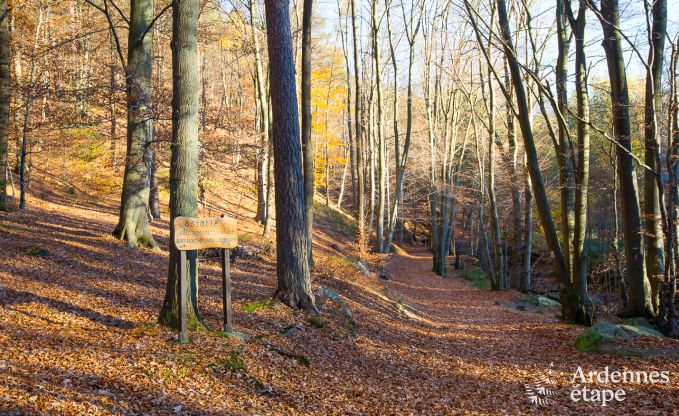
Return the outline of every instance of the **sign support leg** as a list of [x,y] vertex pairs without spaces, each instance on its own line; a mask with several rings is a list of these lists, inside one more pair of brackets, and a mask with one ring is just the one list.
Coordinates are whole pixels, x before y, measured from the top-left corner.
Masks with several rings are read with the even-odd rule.
[[180,250],[179,275],[179,325],[178,342],[182,343],[188,341],[187,332],[187,324],[186,320],[187,310],[187,283],[186,278],[187,274],[186,270],[187,260],[186,250]]
[[230,265],[230,250],[226,249],[222,249],[222,290],[223,300],[224,322],[224,332],[233,332],[232,324],[231,297]]

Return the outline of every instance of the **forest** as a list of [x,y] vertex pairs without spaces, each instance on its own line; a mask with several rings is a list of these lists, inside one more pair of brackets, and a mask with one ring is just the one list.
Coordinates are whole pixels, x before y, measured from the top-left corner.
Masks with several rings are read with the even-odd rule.
[[[209,0],[0,0],[0,414],[316,415],[679,414],[679,338],[677,278],[679,263],[679,10],[673,0]],[[179,249],[177,218],[219,218],[237,225],[237,245]]]

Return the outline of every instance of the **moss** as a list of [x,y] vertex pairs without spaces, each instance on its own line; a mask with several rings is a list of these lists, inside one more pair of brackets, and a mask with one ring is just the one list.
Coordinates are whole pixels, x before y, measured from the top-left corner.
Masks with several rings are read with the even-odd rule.
[[248,303],[241,306],[241,307],[245,312],[252,313],[260,309],[265,308],[269,308],[274,307],[275,301],[270,299],[266,299],[264,300],[259,300]]
[[474,287],[478,289],[489,290],[491,285],[486,273],[479,268],[475,268],[471,269],[465,269],[460,272],[462,276],[465,280],[470,281]]
[[318,328],[323,328],[325,325],[323,319],[317,316],[310,316],[308,319],[308,321],[313,327]]
[[245,370],[245,365],[242,360],[240,356],[241,352],[237,350],[232,350],[228,352],[228,357],[224,359],[219,360],[216,364],[211,364],[211,366],[217,366],[229,371],[236,373],[240,372]]
[[280,355],[285,357],[294,359],[295,360],[302,365],[309,367],[310,365],[310,360],[305,356],[301,354],[298,354],[290,353],[275,347],[271,347],[272,350]]
[[605,321],[601,321],[582,332],[575,340],[574,345],[579,352],[586,352],[596,350],[602,342],[614,339],[626,339],[630,337],[623,329],[616,325]]
[[47,249],[40,247],[36,247],[32,246],[27,249],[27,253],[32,256],[37,257],[45,257],[49,256],[49,252]]

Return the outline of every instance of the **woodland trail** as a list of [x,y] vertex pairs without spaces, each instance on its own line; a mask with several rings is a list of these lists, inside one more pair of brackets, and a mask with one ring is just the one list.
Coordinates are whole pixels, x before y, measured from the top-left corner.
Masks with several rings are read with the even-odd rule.
[[[451,388],[445,395],[451,398],[451,407],[474,413],[510,414],[628,414],[630,408],[638,409],[636,414],[675,414],[676,410],[663,400],[663,393],[650,397],[648,386],[624,386],[627,393],[627,401],[602,407],[571,402],[569,395],[574,385],[570,379],[579,365],[586,371],[599,371],[605,368],[641,370],[664,369],[676,374],[677,364],[656,359],[638,358],[634,361],[615,357],[579,353],[572,346],[572,341],[581,328],[561,323],[555,315],[557,308],[543,314],[520,311],[503,305],[520,295],[515,291],[491,292],[474,288],[453,270],[449,270],[449,277],[443,279],[432,272],[430,253],[423,249],[416,249],[405,255],[394,255],[385,265],[391,276],[388,284],[416,313],[419,331],[409,332],[408,342],[429,359],[439,363],[438,368],[455,381],[444,383]],[[524,384],[534,385],[552,366],[553,403],[543,406],[529,404]],[[677,400],[676,379],[674,375],[669,395]],[[429,377],[436,379],[436,373],[430,373]],[[442,381],[431,379],[432,384]]]
[[[662,358],[620,358],[578,353],[571,344],[582,328],[558,322],[553,309],[538,313],[518,310],[506,304],[519,295],[514,291],[494,292],[477,289],[452,270],[446,279],[432,274],[430,254],[421,249],[389,256],[383,261],[392,278],[383,281],[374,272],[366,276],[353,266],[351,230],[340,227],[337,220],[318,214],[316,265],[312,287],[334,290],[351,309],[354,325],[347,327],[346,319],[326,306],[322,313],[323,325],[314,325],[310,318],[269,301],[276,284],[274,258],[266,254],[232,263],[234,327],[249,337],[246,341],[221,337],[210,331],[191,331],[189,344],[177,345],[167,341],[176,333],[156,323],[166,279],[167,251],[130,250],[108,235],[118,219],[111,201],[98,206],[68,201],[59,204],[31,197],[29,209],[0,218],[0,408],[1,415],[123,415],[421,415],[629,414],[628,409],[639,409],[637,414],[672,414],[679,400],[676,378],[679,364]],[[672,385],[626,385],[627,401],[606,406],[575,404],[570,400],[571,376],[580,364],[585,371],[616,369],[672,371]],[[220,282],[218,262],[201,261],[201,311],[209,324],[217,328],[221,319]],[[541,407],[530,404],[524,389],[549,369],[553,362],[554,403]],[[167,247],[167,221],[154,222],[153,232],[162,248]]]

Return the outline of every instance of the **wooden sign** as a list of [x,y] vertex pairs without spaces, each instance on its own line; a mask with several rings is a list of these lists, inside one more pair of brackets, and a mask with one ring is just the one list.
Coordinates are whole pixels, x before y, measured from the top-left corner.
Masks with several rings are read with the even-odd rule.
[[233,218],[219,217],[198,218],[188,217],[176,217],[174,221],[174,244],[178,250],[195,250],[209,248],[219,248],[228,249],[235,248],[238,244],[236,222]]
[[180,254],[179,269],[180,273],[179,284],[179,324],[177,341],[181,343],[188,341],[187,324],[186,320],[187,312],[187,250],[195,250],[207,248],[220,248],[221,254],[222,278],[222,295],[224,315],[224,325],[223,329],[225,333],[232,333],[231,289],[230,268],[230,249],[238,246],[238,238],[236,232],[236,221],[223,215],[219,217],[198,218],[190,217],[176,217],[174,221],[174,243]]

